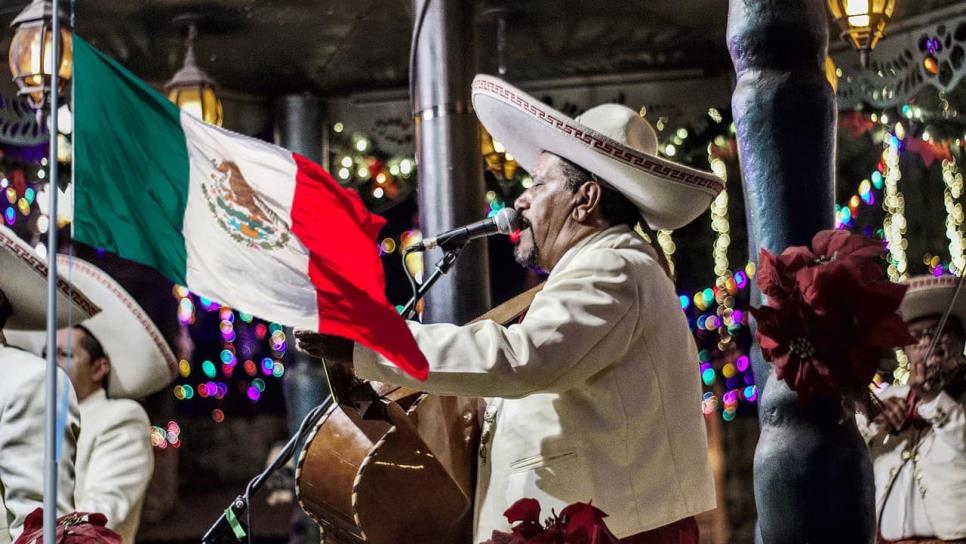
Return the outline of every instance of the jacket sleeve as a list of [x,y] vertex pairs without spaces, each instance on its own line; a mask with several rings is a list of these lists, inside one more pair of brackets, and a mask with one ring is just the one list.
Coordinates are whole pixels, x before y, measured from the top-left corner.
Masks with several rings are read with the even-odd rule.
[[918,414],[925,420],[930,423],[937,439],[946,442],[954,451],[966,452],[966,414],[964,414],[964,404],[957,401],[944,391],[940,391],[938,395],[930,401],[919,404],[917,408]]
[[[27,515],[35,509],[43,505],[45,398],[43,365],[22,365],[23,371],[32,373],[17,391],[12,391],[0,415],[0,479],[2,483],[3,499],[9,519],[0,521],[0,526],[9,523],[9,535],[12,541],[19,535]],[[58,369],[58,401],[67,395],[67,407],[58,476],[57,514],[61,515],[75,510],[73,497],[75,477],[74,468],[77,440],[80,430],[80,418],[76,396],[65,373]]]
[[362,378],[405,386],[441,395],[497,397],[515,398],[538,392],[557,392],[567,390],[605,368],[627,350],[637,330],[639,297],[637,274],[644,273],[644,266],[633,268],[615,249],[593,249],[576,256],[567,268],[549,278],[545,287],[535,298],[522,323],[506,327],[489,320],[462,326],[443,324],[423,325],[412,323],[410,327],[430,366],[429,377],[423,382],[413,380],[379,355],[357,344],[354,354],[355,372]]
[[133,508],[140,506],[153,472],[154,459],[150,439],[150,423],[142,407],[134,401],[115,400],[111,409],[124,412],[125,416],[101,432],[95,440],[90,456],[83,488],[76,491],[78,511],[101,512],[108,517],[108,528],[115,528],[131,514]]

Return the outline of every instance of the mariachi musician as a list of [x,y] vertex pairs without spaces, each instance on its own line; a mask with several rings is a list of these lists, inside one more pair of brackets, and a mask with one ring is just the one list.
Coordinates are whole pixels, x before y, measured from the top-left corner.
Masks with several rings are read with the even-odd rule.
[[[880,543],[915,543],[966,542],[966,359],[963,354],[966,337],[966,293],[957,293],[957,278],[953,276],[918,276],[910,279],[899,311],[917,342],[903,348],[910,365],[909,383],[890,386],[878,394],[882,403],[882,412],[869,422],[861,415],[857,416],[860,430],[868,442],[874,468]],[[950,310],[945,324],[940,328],[943,314]]]
[[673,285],[654,248],[633,230],[639,222],[653,228],[680,228],[702,214],[724,186],[717,177],[657,157],[657,134],[635,111],[617,104],[598,105],[573,120],[499,79],[479,75],[473,83],[473,104],[484,126],[532,176],[533,184],[515,202],[523,224],[514,257],[522,265],[550,273],[522,321],[508,327],[486,320],[464,326],[409,323],[412,333],[431,366],[427,381],[416,382],[373,351],[339,338],[297,331],[300,347],[311,354],[346,362],[358,377],[445,395],[493,398],[486,409],[478,465],[474,542],[488,539],[492,531],[510,528],[502,513],[519,498],[536,497],[545,512],[588,499],[609,515],[607,525],[624,542],[697,543],[696,514],[715,508],[715,491],[708,459],[695,345]]

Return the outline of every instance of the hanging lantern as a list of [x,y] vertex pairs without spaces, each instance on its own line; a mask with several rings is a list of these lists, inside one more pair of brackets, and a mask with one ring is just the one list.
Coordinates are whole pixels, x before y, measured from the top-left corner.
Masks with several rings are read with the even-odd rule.
[[518,169],[518,164],[512,155],[508,154],[501,144],[493,140],[491,135],[480,124],[481,148],[481,152],[484,159],[485,167],[500,181],[510,181],[514,179]]
[[863,67],[867,65],[869,52],[874,48],[883,35],[884,29],[894,13],[896,0],[827,0],[828,6],[833,18],[842,29],[841,37],[851,44],[860,54],[860,60]]
[[197,34],[196,24],[192,20],[189,24],[188,37],[186,43],[186,52],[183,66],[164,86],[168,99],[174,103],[181,109],[197,117],[210,124],[221,126],[223,122],[223,115],[222,104],[215,92],[216,85],[213,79],[205,72],[197,66],[194,51],[194,44]]
[[[13,78],[20,90],[20,94],[27,95],[31,106],[39,110],[45,106],[50,88],[51,76],[53,72],[53,8],[50,0],[34,0],[10,24],[15,30],[9,50],[9,65]],[[60,31],[61,35],[60,60],[57,70],[59,80],[57,92],[62,93],[65,85],[72,75],[72,48],[71,29],[61,21]]]

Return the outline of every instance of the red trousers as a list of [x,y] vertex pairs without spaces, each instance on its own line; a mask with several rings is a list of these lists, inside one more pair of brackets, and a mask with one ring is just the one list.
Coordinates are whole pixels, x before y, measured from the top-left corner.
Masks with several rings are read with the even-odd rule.
[[694,517],[692,516],[658,528],[624,538],[620,540],[621,544],[698,544],[699,540],[699,534],[698,525]]

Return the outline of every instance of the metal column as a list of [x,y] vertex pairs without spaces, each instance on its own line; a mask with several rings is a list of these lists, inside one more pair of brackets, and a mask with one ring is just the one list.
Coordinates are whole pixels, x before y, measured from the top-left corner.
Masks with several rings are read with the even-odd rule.
[[[420,229],[429,236],[482,218],[484,209],[484,187],[477,118],[471,110],[470,87],[477,65],[477,51],[474,21],[475,2],[467,0],[413,0],[418,35],[413,82],[419,182]],[[466,247],[454,269],[439,281],[426,298],[424,321],[462,323],[474,318],[490,307],[490,291],[488,254],[485,242],[475,241]],[[431,251],[424,257],[429,268],[440,256]]]
[[[827,49],[829,24],[823,0],[730,0],[727,41],[737,74],[737,86],[732,100],[748,214],[750,253],[756,258],[761,246],[776,254],[791,245],[807,245],[818,230],[834,227],[833,189],[836,101],[822,69]],[[761,393],[759,403],[761,433],[754,460],[755,495],[759,517],[760,541],[767,543],[845,542],[871,543],[876,533],[871,464],[851,413],[842,408],[841,398],[813,397],[804,406],[784,382],[778,381],[756,347],[752,361]]]
[[320,102],[317,97],[306,94],[294,94],[280,97],[275,101],[275,140],[277,144],[321,164],[323,135]]
[[[328,167],[323,153],[324,131],[319,98],[307,94],[284,95],[276,100],[274,113],[275,123],[274,137],[277,144]],[[293,332],[290,327],[285,327],[285,334],[290,341],[284,357],[286,371],[283,381],[283,391],[286,404],[288,425],[291,434],[296,434],[303,418],[330,395],[324,372],[319,362],[294,347]],[[321,538],[319,526],[297,508],[293,513],[290,544],[305,544],[319,542]],[[296,460],[301,453],[303,444],[298,444],[295,454]]]

